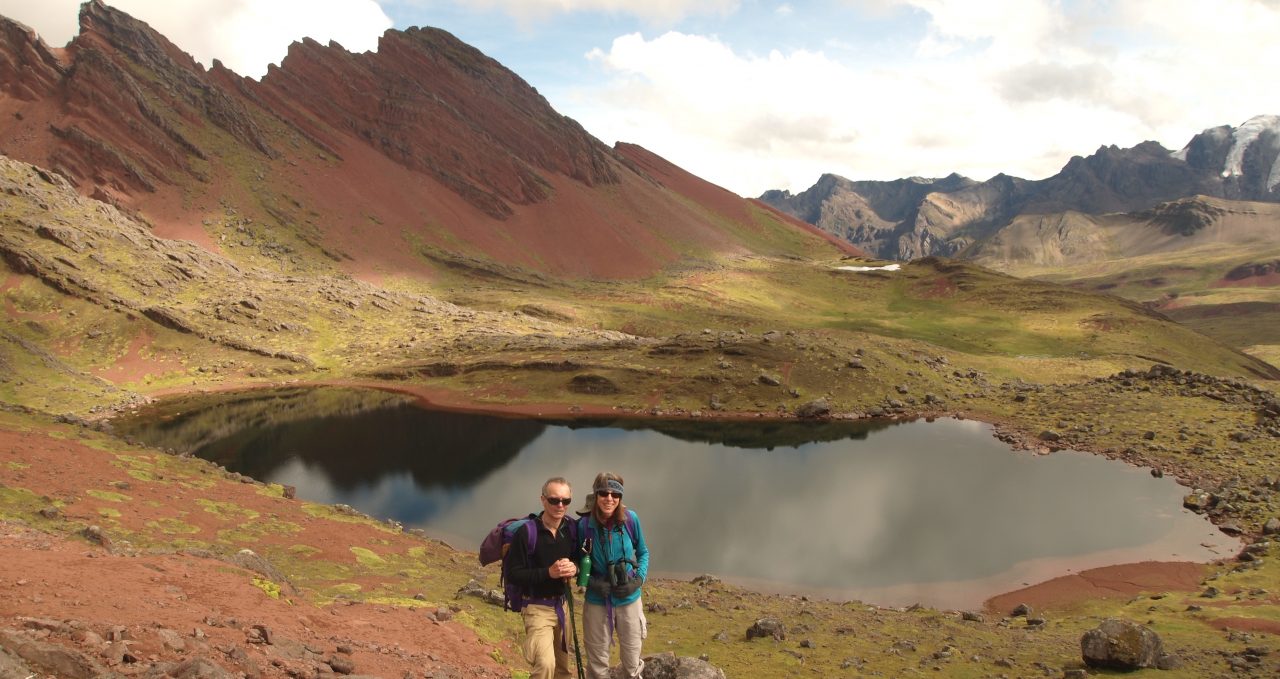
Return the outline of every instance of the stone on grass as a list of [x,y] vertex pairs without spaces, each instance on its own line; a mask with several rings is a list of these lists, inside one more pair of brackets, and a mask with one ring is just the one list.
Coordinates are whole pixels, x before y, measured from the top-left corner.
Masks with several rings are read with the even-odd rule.
[[779,641],[786,640],[785,628],[781,621],[775,618],[763,618],[757,620],[746,632],[746,639],[751,640],[758,637],[771,637]]
[[[678,657],[669,651],[661,654],[647,655],[642,658],[644,666],[640,675],[641,679],[725,679],[725,672],[705,660],[691,657]],[[610,672],[610,679],[621,679],[625,677],[621,666],[614,666]]]
[[1091,667],[1125,670],[1132,670],[1156,667],[1157,663],[1164,654],[1162,641],[1157,634],[1145,626],[1126,620],[1111,618],[1102,622],[1098,627],[1088,631],[1081,637],[1081,648],[1084,661]]

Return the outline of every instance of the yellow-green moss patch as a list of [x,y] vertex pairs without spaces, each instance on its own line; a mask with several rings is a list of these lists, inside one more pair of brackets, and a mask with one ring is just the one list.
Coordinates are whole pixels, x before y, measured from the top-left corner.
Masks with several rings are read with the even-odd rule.
[[371,596],[365,598],[366,603],[375,604],[387,605],[408,608],[423,608],[430,607],[434,608],[439,606],[439,604],[429,602],[415,599],[410,597],[394,596]]
[[200,498],[194,502],[207,512],[216,516],[224,520],[230,520],[242,517],[250,520],[258,518],[259,514],[257,511],[241,507],[231,502],[222,502]]
[[386,561],[374,552],[366,548],[352,546],[349,550],[356,556],[357,562],[366,567],[380,567],[386,565]]
[[313,546],[302,544],[296,544],[289,547],[289,551],[303,557],[308,557],[322,552],[323,551]]
[[284,489],[283,485],[274,483],[269,483],[255,489],[257,494],[269,497],[284,497]]
[[248,542],[256,542],[267,536],[275,536],[291,535],[301,531],[302,527],[298,524],[274,518],[259,518],[241,524],[234,528],[225,529],[218,531],[218,540],[233,544],[240,544]]
[[125,502],[132,501],[132,497],[117,492],[98,490],[89,490],[85,493],[94,498],[105,501],[114,502]]
[[362,515],[352,513],[353,510],[339,508],[334,506],[311,503],[304,503],[303,511],[313,517],[347,523],[352,523],[366,525],[387,533],[398,533],[398,530],[375,519]]
[[175,518],[166,518],[147,522],[147,527],[161,532],[167,535],[190,535],[199,533],[201,529],[197,526],[192,525]]
[[253,578],[252,583],[264,592],[268,597],[279,600],[281,592],[280,585],[270,580],[258,578]]
[[112,519],[117,519],[121,517],[121,512],[112,508],[100,508],[96,511],[101,517]]

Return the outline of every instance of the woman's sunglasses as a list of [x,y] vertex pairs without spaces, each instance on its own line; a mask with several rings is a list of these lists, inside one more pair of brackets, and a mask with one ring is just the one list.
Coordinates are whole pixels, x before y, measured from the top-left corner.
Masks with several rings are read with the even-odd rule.
[[615,499],[621,499],[623,494],[615,492],[603,490],[595,491],[596,496],[599,498],[611,497]]
[[572,498],[547,497],[543,497],[549,504],[554,505],[568,506],[572,502]]

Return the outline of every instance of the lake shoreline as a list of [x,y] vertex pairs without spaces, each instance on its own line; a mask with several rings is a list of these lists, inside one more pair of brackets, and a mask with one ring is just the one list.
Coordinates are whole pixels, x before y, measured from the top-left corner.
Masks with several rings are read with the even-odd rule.
[[[874,418],[859,414],[835,414],[831,417],[803,420],[792,415],[781,416],[767,412],[704,412],[696,416],[686,412],[668,412],[658,415],[615,407],[556,403],[498,403],[478,401],[464,393],[447,388],[405,384],[374,380],[332,379],[328,380],[295,380],[283,382],[226,384],[210,388],[161,390],[153,393],[153,397],[168,398],[204,394],[289,388],[309,388],[330,387],[371,389],[413,397],[420,407],[449,412],[503,417],[552,419],[564,418],[730,422],[765,421],[791,421],[905,422],[919,419],[950,418],[983,422],[996,428],[996,433],[1014,433],[1020,436],[1020,445],[999,437],[1015,449],[1047,454],[1053,451],[1007,420],[964,412],[915,412]],[[1047,605],[1070,606],[1097,599],[1126,598],[1143,591],[1193,591],[1201,586],[1205,575],[1218,563],[1230,560],[1230,555],[1206,562],[1184,561],[1140,561],[1119,563],[1072,572],[1064,567],[1062,575],[1030,583],[1023,587],[997,593],[984,599],[980,608],[988,613],[1006,615],[1020,602],[1040,609]],[[750,586],[738,585],[758,593],[809,595],[789,587]],[[1071,448],[1080,452],[1132,463],[1123,456],[1106,451]],[[834,602],[849,600],[817,594],[813,596]],[[902,608],[894,605],[867,604],[886,609]],[[472,553],[443,542],[449,548],[464,554]],[[725,577],[727,582],[737,582],[733,577]]]

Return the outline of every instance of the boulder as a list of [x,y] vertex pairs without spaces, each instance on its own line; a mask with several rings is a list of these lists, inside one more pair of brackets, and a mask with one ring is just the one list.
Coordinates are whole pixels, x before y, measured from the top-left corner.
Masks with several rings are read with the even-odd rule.
[[25,635],[0,629],[0,647],[26,664],[43,670],[56,676],[71,679],[93,679],[112,675],[98,663],[79,652],[51,643],[35,640]]
[[767,374],[762,374],[757,378],[757,382],[762,385],[775,387],[781,385],[781,379],[775,376]]
[[234,679],[235,676],[207,658],[201,657],[186,659],[175,668],[169,671],[169,675],[176,679]]
[[[703,659],[688,657],[678,657],[669,651],[661,654],[647,655],[642,658],[644,665],[640,677],[644,679],[725,679],[726,673]],[[610,679],[624,679],[625,675],[619,665],[610,670]]]
[[36,673],[18,657],[4,649],[0,647],[0,677],[26,677],[35,675]]
[[1098,627],[1088,631],[1081,637],[1081,647],[1083,659],[1090,667],[1129,670],[1155,667],[1164,654],[1162,641],[1156,633],[1144,626],[1125,620],[1113,618],[1103,621]]
[[832,410],[830,404],[824,399],[818,399],[798,406],[795,411],[795,415],[799,418],[809,419],[824,418],[830,417]]
[[748,641],[758,637],[771,637],[779,641],[786,640],[785,627],[780,620],[773,618],[763,618],[757,620],[746,632],[746,638]]
[[1183,500],[1184,507],[1198,513],[1203,512],[1209,508],[1212,503],[1212,496],[1208,493],[1201,491],[1196,491],[1186,495]]
[[481,599],[489,603],[499,606],[503,606],[504,602],[504,597],[501,590],[493,589],[487,589],[477,581],[473,579],[457,591],[455,597],[472,596]]

